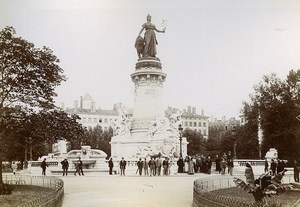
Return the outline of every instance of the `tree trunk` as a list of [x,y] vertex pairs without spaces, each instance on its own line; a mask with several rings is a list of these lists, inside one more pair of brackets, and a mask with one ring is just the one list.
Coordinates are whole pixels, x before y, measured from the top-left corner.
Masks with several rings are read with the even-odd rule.
[[2,153],[0,150],[0,184],[3,184],[2,171]]

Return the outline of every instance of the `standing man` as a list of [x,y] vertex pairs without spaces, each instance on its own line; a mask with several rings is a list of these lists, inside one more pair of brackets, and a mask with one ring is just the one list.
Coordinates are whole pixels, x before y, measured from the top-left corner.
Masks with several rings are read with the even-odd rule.
[[163,166],[163,175],[168,175],[168,166],[169,168],[168,158],[166,157],[162,164]]
[[234,168],[232,153],[231,155],[231,151],[228,151],[227,158],[227,162],[228,172],[232,177],[233,173],[233,166]]
[[142,174],[143,164],[143,160],[142,162],[141,158],[139,158],[139,162],[138,160],[137,165],[140,177]]
[[264,171],[267,172],[269,168],[269,166],[267,158],[265,158],[265,166]]
[[275,176],[276,174],[277,164],[274,159],[271,159],[271,162],[270,167],[272,171],[272,176]]
[[111,157],[108,163],[109,167],[109,175],[112,175],[112,172],[114,165]]
[[144,172],[145,176],[149,176],[148,165],[147,159],[145,157],[143,164]]
[[279,160],[278,158],[277,170],[277,174],[281,173],[280,172],[284,171],[284,161],[283,160]]
[[156,170],[154,158],[150,158],[152,159],[148,162],[148,164],[150,168],[150,176],[153,176],[151,175],[155,176],[155,168]]
[[120,160],[120,165],[121,177],[122,175],[125,176],[126,162],[124,159],[124,157],[123,156],[121,162]]
[[184,169],[184,162],[182,157],[179,157],[178,161],[177,162],[178,169],[178,173],[183,173]]
[[67,160],[68,159],[64,159],[61,163],[63,171],[63,176],[65,176],[66,175],[67,177],[69,164]]
[[46,162],[46,158],[45,157],[41,164],[42,171],[42,175],[44,175],[45,177],[46,173],[46,169],[48,166]]
[[299,164],[295,158],[293,162],[295,162],[292,164],[294,164],[293,168],[294,166],[294,181],[299,183],[299,172],[300,168]]
[[15,175],[17,170],[17,164],[14,162],[12,162],[11,167],[13,171],[14,176]]
[[159,176],[160,176],[161,170],[162,162],[160,158],[160,155],[156,160],[155,165],[156,163],[156,175]]
[[211,174],[212,161],[210,157],[211,156],[208,156],[207,160],[207,164],[208,172],[207,170],[208,174]]
[[221,160],[217,154],[215,160],[216,167],[216,171],[220,173],[221,171]]
[[84,177],[83,168],[83,164],[80,157],[79,158],[76,164],[76,171],[74,175],[76,176],[77,171],[80,177],[81,173]]

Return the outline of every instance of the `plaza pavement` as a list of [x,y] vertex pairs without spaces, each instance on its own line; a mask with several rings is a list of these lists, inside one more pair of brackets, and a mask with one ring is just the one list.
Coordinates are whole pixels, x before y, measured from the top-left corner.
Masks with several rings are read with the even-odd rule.
[[[61,178],[64,182],[64,192],[63,207],[128,207],[126,206],[135,207],[192,207],[193,197],[193,185],[194,181],[200,178],[205,178],[209,177],[217,182],[221,178],[230,177],[228,174],[223,176],[213,171],[211,175],[201,173],[197,173],[193,175],[189,175],[185,173],[181,174],[172,174],[168,176],[142,176],[136,175],[135,171],[127,171],[127,176],[113,175],[108,175],[108,173],[100,172],[86,173],[85,176],[74,176],[73,172],[66,176],[62,176],[58,174],[50,175]],[[238,172],[235,168],[233,175],[244,175],[244,170]]]
[[[58,176],[64,180],[64,193],[63,207],[127,207],[127,206],[134,207],[192,207],[193,197],[193,184],[196,179],[210,177],[216,181],[216,185],[220,178],[231,177],[229,174],[221,175],[213,171],[211,175],[200,173],[189,175],[187,173],[179,174],[172,174],[168,176],[140,176],[135,174],[134,171],[129,171],[126,176],[114,175],[108,175],[108,173],[86,173],[85,176],[75,176],[71,174],[67,176]],[[233,175],[244,175],[244,171],[238,171],[235,169]]]
[[134,207],[191,207],[193,199],[193,181],[201,177],[211,176],[213,175],[197,174],[192,175],[182,174],[166,176],[155,176],[149,177],[134,175],[126,175],[126,176],[102,174],[98,175],[94,174],[87,174],[84,176],[74,176],[73,174],[68,176],[60,176],[64,181],[64,193],[63,207],[125,207],[129,206]]

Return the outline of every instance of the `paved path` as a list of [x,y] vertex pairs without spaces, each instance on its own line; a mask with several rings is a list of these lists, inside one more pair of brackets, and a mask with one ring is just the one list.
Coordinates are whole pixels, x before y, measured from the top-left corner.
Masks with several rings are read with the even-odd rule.
[[64,181],[65,185],[64,186],[65,192],[63,204],[63,207],[74,207],[78,206],[83,207],[99,207],[97,206],[106,207],[151,207],[191,207],[193,198],[193,182],[200,177],[208,176],[203,174],[188,175],[177,175],[153,177],[136,176],[104,175],[93,175],[61,177]]

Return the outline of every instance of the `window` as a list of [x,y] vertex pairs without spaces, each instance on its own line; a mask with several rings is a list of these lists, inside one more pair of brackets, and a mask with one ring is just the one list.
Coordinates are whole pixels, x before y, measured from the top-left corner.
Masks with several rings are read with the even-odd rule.
[[108,119],[106,118],[104,118],[104,123],[107,123],[108,121]]
[[93,122],[97,122],[97,118],[95,118],[94,117]]
[[193,126],[193,122],[189,122],[189,126],[192,127]]
[[194,127],[197,127],[197,122],[194,122]]
[[188,126],[188,122],[186,120],[185,122],[185,126]]
[[206,127],[206,122],[203,122],[203,127]]
[[102,118],[99,118],[99,123],[102,123]]
[[88,119],[88,122],[92,122],[92,118],[90,116]]
[[200,123],[199,121],[198,126],[201,127],[201,122]]
[[86,117],[83,117],[82,120],[84,122],[86,122]]
[[203,135],[206,136],[207,134],[206,135],[206,130],[203,130]]

